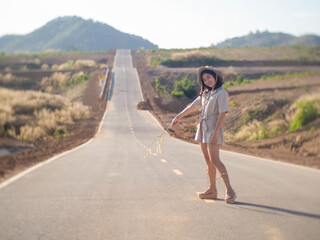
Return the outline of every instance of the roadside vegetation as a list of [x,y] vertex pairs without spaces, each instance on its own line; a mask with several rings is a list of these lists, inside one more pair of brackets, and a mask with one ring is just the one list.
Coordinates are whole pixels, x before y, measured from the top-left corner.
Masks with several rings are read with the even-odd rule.
[[38,53],[23,53],[7,54],[3,52],[0,53],[0,60],[12,58],[38,58],[52,56],[58,56],[74,54],[84,54],[101,53],[105,52],[106,53],[109,51],[107,50],[103,51],[93,51],[89,52],[77,51],[45,51]]
[[104,68],[107,66],[104,64],[97,64],[94,60],[88,59],[68,60],[65,62],[61,64],[52,64],[44,63],[38,58],[33,58],[29,60],[24,60],[24,63],[21,63],[13,65],[8,65],[3,69],[1,69],[1,63],[0,66],[0,70],[4,70],[5,74],[14,71],[22,71],[26,72],[30,70],[36,70],[41,69],[45,71],[46,70],[55,70],[53,71],[62,70],[84,69],[100,68]]
[[[3,62],[6,58],[25,57],[16,64],[11,64],[11,67],[7,66],[0,74],[0,137],[11,138],[24,141],[39,141],[62,137],[69,133],[67,131],[67,126],[81,120],[87,119],[91,117],[91,112],[90,108],[75,100],[81,95],[84,89],[83,85],[91,78],[89,74],[92,70],[106,67],[102,64],[97,64],[94,60],[88,59],[68,60],[60,64],[48,65],[39,58],[45,56],[70,54],[62,52],[53,52],[55,53],[23,54],[9,56],[2,54],[0,58]],[[29,74],[13,73],[12,70],[17,70],[27,72],[32,69],[42,69],[48,76],[40,78],[36,73]],[[26,62],[26,64],[20,64],[20,62]],[[31,69],[27,67],[31,65]]]
[[72,88],[77,85],[85,83],[89,78],[89,74],[85,74],[82,70],[72,75],[69,73],[65,73],[57,72],[53,73],[50,77],[44,77],[40,83],[41,89],[42,91],[50,93],[60,93],[65,91],[69,88]]
[[54,137],[59,137],[66,134],[66,126],[82,119],[87,119],[91,117],[90,109],[79,102],[72,102],[68,99],[62,96],[34,91],[18,91],[0,88],[0,137],[9,137],[20,140],[45,140]]
[[320,54],[319,56],[320,47],[300,46],[267,46],[265,47],[249,47],[227,48],[210,48],[188,49],[172,49],[168,50],[164,49],[148,50],[139,50],[138,52],[144,55],[149,66],[154,67],[161,65],[169,67],[195,67],[203,65],[213,65],[222,64],[225,62],[237,62],[239,63],[247,61],[253,62],[266,61],[275,62],[303,63],[320,63]]
[[294,113],[290,117],[290,124],[289,131],[291,132],[295,131],[311,122],[316,119],[319,115],[320,111],[320,93],[316,94],[304,96],[298,99],[292,106],[290,110]]
[[[234,126],[229,129],[226,134],[226,138],[229,142],[250,141],[266,139],[284,133],[296,132],[306,126],[310,126],[303,130],[313,131],[320,127],[312,124],[313,121],[320,117],[320,92],[316,93],[306,94],[302,96],[292,103],[290,103],[286,98],[281,98],[267,101],[263,99],[258,103],[242,109],[244,112]],[[231,111],[239,111],[237,103],[234,102],[231,106]]]
[[27,89],[31,88],[35,83],[34,81],[27,77],[19,77],[9,72],[10,73],[4,73],[4,74],[0,72],[0,87],[14,88]]
[[186,97],[191,98],[195,96],[197,92],[196,89],[196,81],[188,78],[188,75],[185,75],[185,77],[179,80],[175,80],[174,79],[173,84],[161,84],[159,78],[155,79],[155,88],[156,92],[160,95],[166,93],[170,94],[175,97],[177,98],[181,98]]
[[[71,69],[88,68],[94,68],[98,67],[98,66],[94,60],[82,59],[78,59],[80,60],[72,61],[74,60],[69,60],[66,62],[60,65],[52,65],[51,68],[53,70],[58,70]],[[44,68],[43,64],[42,67],[43,68]]]
[[289,79],[296,78],[300,78],[307,77],[311,76],[320,75],[319,73],[315,72],[296,72],[292,73],[279,74],[267,75],[262,75],[260,78],[260,80],[273,81],[277,81]]
[[249,84],[253,82],[254,81],[247,79],[249,78],[244,77],[244,75],[240,74],[241,75],[237,75],[235,80],[230,80],[224,83],[223,86],[226,89],[228,89],[228,87],[235,86],[237,86]]

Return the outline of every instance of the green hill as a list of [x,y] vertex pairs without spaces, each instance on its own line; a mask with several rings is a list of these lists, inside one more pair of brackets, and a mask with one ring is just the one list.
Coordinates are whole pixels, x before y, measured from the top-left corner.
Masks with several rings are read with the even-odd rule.
[[69,51],[73,50],[80,51],[97,51],[111,49],[131,49],[135,50],[140,48],[151,49],[157,49],[158,46],[143,38],[135,35],[124,33],[104,23],[98,22],[91,20],[85,20],[79,17],[73,16],[67,16],[65,17],[59,17],[49,22],[42,27],[26,35],[6,35],[0,38],[0,52],[10,53],[19,52],[39,52],[47,50],[54,50]]
[[216,45],[212,44],[211,47],[223,48],[230,47],[234,47],[257,46],[283,46],[288,45],[290,46],[295,45],[316,46],[320,46],[320,37],[315,35],[305,35],[300,37],[296,37],[292,35],[283,33],[272,33],[267,31],[263,32],[258,31],[255,33],[250,33],[247,35],[240,37],[231,38],[217,44]]

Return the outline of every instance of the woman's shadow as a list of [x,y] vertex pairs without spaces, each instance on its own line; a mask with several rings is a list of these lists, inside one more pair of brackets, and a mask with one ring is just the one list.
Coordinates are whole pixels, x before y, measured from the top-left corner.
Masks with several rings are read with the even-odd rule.
[[[231,205],[242,207],[241,208],[253,211],[258,211],[270,214],[274,214],[274,213],[267,211],[263,211],[266,210],[273,210],[271,211],[286,213],[298,216],[309,217],[309,218],[320,219],[320,215],[319,214],[315,214],[309,213],[293,210],[283,208],[275,207],[259,204],[243,202],[235,201],[236,202]],[[215,201],[225,201],[222,199],[215,199]],[[249,208],[247,207],[253,207],[257,209]]]

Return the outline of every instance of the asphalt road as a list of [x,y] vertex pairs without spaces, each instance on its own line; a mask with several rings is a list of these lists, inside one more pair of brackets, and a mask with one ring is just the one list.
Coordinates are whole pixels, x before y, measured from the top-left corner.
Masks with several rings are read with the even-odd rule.
[[289,239],[319,239],[320,233],[320,171],[229,152],[221,151],[221,157],[228,169],[232,184],[238,195],[237,204],[226,204],[223,200],[225,191],[222,181],[218,182],[219,199],[207,201],[198,199],[196,192],[204,190],[207,186],[205,163],[198,145],[186,143],[164,135],[161,146],[162,154],[156,153],[157,142],[163,131],[147,111],[137,111],[136,105],[142,99],[136,69],[132,68],[130,51],[118,50],[115,60],[114,75],[108,108],[99,132],[94,139],[82,147],[51,160],[7,185],[0,185],[0,240],[37,239],[123,239],[128,240],[179,239],[183,240],[218,239],[270,239],[274,240]]

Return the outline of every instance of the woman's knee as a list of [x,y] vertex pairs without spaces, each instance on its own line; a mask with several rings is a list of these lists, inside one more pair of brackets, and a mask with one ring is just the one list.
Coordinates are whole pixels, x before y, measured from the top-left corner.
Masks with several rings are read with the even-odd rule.
[[208,152],[207,145],[203,143],[200,143],[201,150],[203,154],[206,159],[209,158],[209,153]]
[[218,166],[220,166],[222,163],[219,157],[214,157],[214,156],[210,158],[213,165]]

